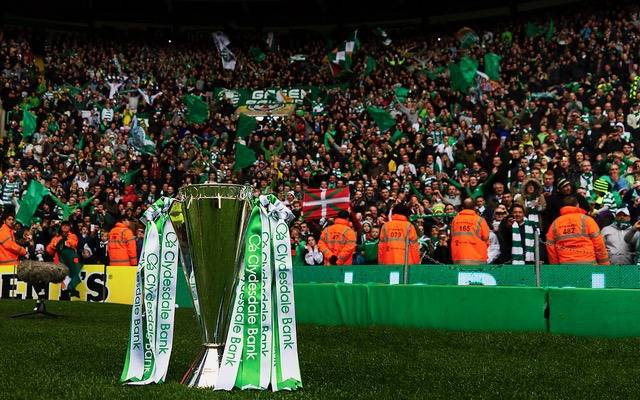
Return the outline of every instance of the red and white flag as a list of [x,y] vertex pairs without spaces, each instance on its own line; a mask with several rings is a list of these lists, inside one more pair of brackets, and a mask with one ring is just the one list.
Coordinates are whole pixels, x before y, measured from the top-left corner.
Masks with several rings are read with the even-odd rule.
[[340,210],[348,210],[350,206],[350,193],[348,188],[341,189],[308,189],[304,192],[303,205],[303,215],[305,219],[316,219],[333,217],[337,215]]

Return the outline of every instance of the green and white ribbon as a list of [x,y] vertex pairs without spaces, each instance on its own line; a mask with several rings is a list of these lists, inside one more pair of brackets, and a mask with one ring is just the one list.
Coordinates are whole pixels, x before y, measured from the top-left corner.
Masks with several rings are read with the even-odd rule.
[[179,253],[176,235],[168,213],[173,200],[169,198],[161,198],[145,211],[146,230],[143,248],[137,270],[130,333],[130,338],[123,371],[120,380],[129,384],[138,385],[163,382],[166,377],[172,346]]
[[526,219],[524,221],[524,232],[525,240],[524,247],[521,238],[520,227],[518,223],[514,221],[512,225],[512,265],[522,265],[526,262],[530,262],[535,260],[534,245],[535,247],[534,238],[534,231],[536,228],[536,224]]
[[231,323],[218,379],[215,386],[215,390],[230,390],[236,387],[243,389],[267,389],[270,383],[273,391],[282,390],[292,390],[302,387],[298,359],[290,243],[288,221],[294,216],[275,196],[260,196],[252,210],[246,234],[242,276],[237,288]]

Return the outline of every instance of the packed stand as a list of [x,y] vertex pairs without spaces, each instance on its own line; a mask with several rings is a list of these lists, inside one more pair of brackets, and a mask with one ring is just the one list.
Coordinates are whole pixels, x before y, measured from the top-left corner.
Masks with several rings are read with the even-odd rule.
[[[413,28],[386,29],[393,43],[385,44],[375,32],[359,31],[361,47],[354,55],[352,75],[334,77],[325,60],[328,48],[325,40],[312,34],[281,36],[279,45],[258,62],[249,51],[264,42],[262,35],[230,36],[238,65],[234,71],[225,71],[210,39],[179,44],[113,40],[74,34],[50,33],[43,54],[32,54],[29,31],[5,29],[0,48],[3,60],[1,100],[8,117],[2,145],[2,187],[0,199],[5,210],[18,207],[33,179],[51,191],[38,207],[31,227],[16,225],[15,240],[26,248],[28,258],[49,260],[53,255],[45,250],[65,219],[78,237],[77,250],[81,263],[108,263],[109,233],[119,220],[129,223],[139,251],[144,235],[143,225],[137,223],[145,208],[162,196],[175,196],[179,187],[190,183],[227,182],[252,184],[256,192],[273,192],[291,208],[297,217],[291,227],[295,265],[403,263],[397,256],[383,261],[380,254],[396,254],[388,239],[391,214],[411,223],[411,263],[451,263],[451,221],[462,208],[473,209],[489,226],[487,263],[513,263],[513,220],[530,221],[541,233],[542,242],[570,196],[599,224],[612,264],[635,264],[640,212],[640,108],[637,100],[640,22],[636,9],[624,8],[554,18],[552,35],[529,35],[527,24],[520,23],[478,30],[479,41],[464,50],[455,36],[425,36]],[[322,99],[307,98],[290,117],[264,118],[242,143],[255,152],[258,161],[239,171],[234,170],[238,118],[230,101],[214,97],[215,88],[283,88],[312,85],[323,89]],[[351,208],[330,221],[304,219],[301,202],[306,188],[350,188]],[[452,90],[448,65],[466,57],[478,60],[482,71],[485,53],[501,55],[500,79],[480,82],[466,93]],[[184,95],[201,95],[209,107],[209,117],[201,125],[187,121]],[[130,132],[137,121],[148,120],[145,131],[156,147],[148,152],[131,145]],[[322,236],[329,226],[342,225],[347,250],[332,248]],[[395,118],[395,126],[382,132],[367,110],[372,106],[386,110]],[[24,105],[38,118],[35,132],[25,136]],[[377,61],[375,69],[366,72],[368,56]],[[305,60],[292,63],[289,57],[304,53]],[[401,100],[397,88],[409,89]]]

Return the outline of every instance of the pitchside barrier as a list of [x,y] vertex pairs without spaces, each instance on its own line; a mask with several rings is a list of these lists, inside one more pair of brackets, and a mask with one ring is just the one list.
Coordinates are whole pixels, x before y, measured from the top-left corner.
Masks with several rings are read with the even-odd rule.
[[[481,331],[528,331],[597,336],[640,336],[640,291],[631,289],[640,289],[640,267],[635,265],[623,266],[546,265],[540,266],[540,287],[536,287],[536,272],[534,266],[484,266],[414,265],[406,269],[401,266],[294,267],[297,318],[300,323],[327,325],[370,326],[394,326]],[[80,298],[70,298],[60,284],[50,284],[47,290],[47,299],[132,304],[136,268],[95,265],[85,265],[81,273]],[[18,281],[13,266],[0,266],[0,298],[36,299],[36,295],[31,285]],[[179,274],[176,304],[180,307],[193,307],[184,276]],[[402,285],[405,269],[409,273],[407,285]]]

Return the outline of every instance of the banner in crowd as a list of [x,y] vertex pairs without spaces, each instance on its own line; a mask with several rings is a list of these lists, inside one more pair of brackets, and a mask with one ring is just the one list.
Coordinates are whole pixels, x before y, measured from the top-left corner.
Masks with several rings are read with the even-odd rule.
[[214,88],[214,97],[219,100],[225,99],[230,100],[233,105],[237,107],[242,106],[250,106],[272,104],[280,104],[288,102],[296,104],[302,104],[305,97],[310,93],[314,96],[321,93],[321,88],[306,86],[302,87],[282,88],[252,89],[236,89]]
[[343,188],[341,189],[308,189],[304,192],[303,205],[303,214],[305,219],[315,219],[335,217],[340,210],[348,210],[350,206],[350,195],[349,188]]
[[282,117],[290,115],[294,113],[296,108],[295,104],[288,104],[282,103],[280,104],[258,104],[249,106],[247,105],[239,106],[236,110],[236,114],[241,115],[243,114],[252,117],[262,117],[270,115],[278,117]]

